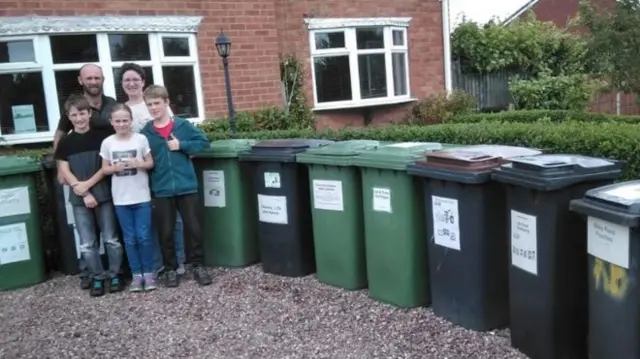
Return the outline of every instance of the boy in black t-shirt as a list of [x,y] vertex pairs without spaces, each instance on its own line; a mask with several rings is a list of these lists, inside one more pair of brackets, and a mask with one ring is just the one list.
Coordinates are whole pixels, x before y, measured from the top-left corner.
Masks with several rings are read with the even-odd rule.
[[[60,140],[54,155],[62,175],[73,191],[69,196],[69,201],[72,205],[76,228],[80,238],[80,251],[83,259],[87,264],[92,280],[90,291],[90,296],[100,296],[104,294],[105,279],[109,281],[109,291],[113,293],[124,289],[119,275],[123,258],[123,248],[118,239],[118,226],[112,201],[110,183],[102,171],[102,159],[99,154],[102,141],[113,132],[102,129],[92,129],[90,125],[91,108],[87,99],[82,96],[72,96],[65,103],[65,110],[73,125],[73,131]],[[100,229],[109,263],[109,270],[104,270],[99,251],[99,238],[96,234],[95,222]]]

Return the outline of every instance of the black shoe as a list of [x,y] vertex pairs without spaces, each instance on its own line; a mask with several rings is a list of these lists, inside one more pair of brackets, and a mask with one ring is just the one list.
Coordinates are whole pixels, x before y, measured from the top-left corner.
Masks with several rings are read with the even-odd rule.
[[82,290],[87,290],[91,288],[92,281],[90,278],[86,277],[81,277],[80,280],[80,286]]
[[122,280],[118,277],[117,276],[113,278],[112,277],[109,283],[109,291],[110,293],[114,293],[122,291],[124,286],[123,285]]
[[207,272],[205,268],[201,265],[194,265],[193,268],[193,274],[194,278],[198,283],[199,285],[204,286],[210,285],[212,283],[212,279],[211,277]]
[[92,285],[90,289],[90,296],[95,297],[101,296],[105,294],[104,286],[104,282],[105,281],[96,279],[92,281]]
[[179,279],[175,270],[169,270],[164,273],[165,286],[168,287],[178,287],[179,285]]

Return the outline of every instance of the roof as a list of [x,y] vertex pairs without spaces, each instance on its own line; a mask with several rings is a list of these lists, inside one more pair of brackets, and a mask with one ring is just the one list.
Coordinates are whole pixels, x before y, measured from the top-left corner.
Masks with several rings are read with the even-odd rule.
[[513,21],[532,8],[535,4],[539,2],[539,0],[529,0],[528,2],[511,15],[505,19],[502,23],[502,25],[507,25]]

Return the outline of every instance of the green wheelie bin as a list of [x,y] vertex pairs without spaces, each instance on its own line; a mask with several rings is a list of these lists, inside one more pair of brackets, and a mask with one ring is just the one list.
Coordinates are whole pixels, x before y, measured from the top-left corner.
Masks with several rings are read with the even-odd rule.
[[364,151],[353,159],[352,163],[360,167],[361,174],[365,237],[365,247],[369,296],[378,301],[405,308],[422,306],[430,304],[428,283],[427,242],[424,238],[425,230],[424,221],[424,202],[421,196],[422,191],[421,182],[407,173],[406,167],[418,160],[424,159],[427,152],[442,149],[443,145],[439,143],[410,142],[388,144]]
[[333,143],[323,147],[311,148],[297,155],[296,162],[308,164],[309,172],[309,179],[316,265],[317,279],[323,283],[350,290],[361,289],[367,287],[366,263],[365,258],[361,182],[359,169],[353,166],[351,160],[363,150],[377,147],[380,141],[364,140],[354,140]]
[[206,266],[235,267],[243,267],[259,261],[259,252],[256,229],[255,198],[252,194],[252,178],[247,165],[238,161],[238,155],[249,151],[256,140],[246,139],[231,139],[212,142],[209,148],[193,157],[199,180],[199,190],[203,206],[202,217],[204,239],[205,261]]
[[40,233],[40,223],[38,211],[36,188],[37,184],[36,177],[41,168],[39,161],[30,157],[8,156],[0,156],[0,290],[5,291],[30,286],[44,281],[46,277]]

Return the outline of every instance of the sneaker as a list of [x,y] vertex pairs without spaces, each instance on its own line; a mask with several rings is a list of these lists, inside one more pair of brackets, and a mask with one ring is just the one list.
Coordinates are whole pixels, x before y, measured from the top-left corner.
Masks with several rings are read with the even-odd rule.
[[131,292],[139,292],[143,290],[144,289],[143,284],[143,279],[142,275],[134,275],[133,278],[132,282],[129,288],[130,293]]
[[104,280],[95,279],[92,281],[92,285],[90,289],[90,296],[95,297],[101,296],[105,294],[104,285]]
[[184,264],[180,264],[177,270],[176,269],[177,274],[181,276],[185,274],[186,272]]
[[179,285],[179,279],[175,270],[170,270],[166,271],[164,276],[165,282],[165,286],[168,287],[178,287]]
[[87,290],[91,288],[92,280],[88,277],[81,277],[80,280],[80,286],[82,290]]
[[154,276],[151,274],[145,274],[144,277],[144,289],[147,291],[151,291],[157,288],[156,282]]
[[193,274],[194,278],[198,283],[199,285],[203,286],[210,285],[212,282],[211,276],[207,273],[206,269],[201,265],[194,265],[193,268]]
[[113,277],[115,278],[111,278],[109,285],[109,291],[110,293],[114,293],[119,292],[123,290],[123,287],[121,279],[118,277]]

